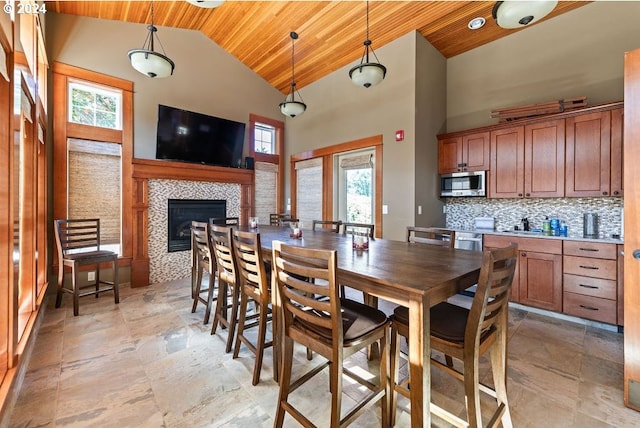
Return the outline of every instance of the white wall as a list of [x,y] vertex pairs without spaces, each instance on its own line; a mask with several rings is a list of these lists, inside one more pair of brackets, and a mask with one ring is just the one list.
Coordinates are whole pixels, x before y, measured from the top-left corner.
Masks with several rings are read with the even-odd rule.
[[[623,56],[625,52],[640,46],[640,27],[637,22],[640,15],[640,2],[619,2],[599,1],[587,5],[452,58],[447,63],[447,132],[487,125],[498,122],[490,117],[490,111],[496,108],[550,101],[570,97],[587,96],[588,104],[595,104],[623,100]],[[486,25],[495,25],[492,21]]]
[[[295,118],[286,120],[286,144],[287,158],[292,154],[355,140],[376,135],[383,135],[383,204],[388,205],[388,214],[383,216],[383,238],[404,239],[407,226],[415,223],[415,209],[416,101],[416,44],[418,38],[425,42],[420,35],[412,32],[377,50],[373,39],[373,46],[380,61],[388,69],[386,79],[377,86],[365,89],[354,85],[348,77],[348,72],[355,62],[299,90],[308,108],[304,114]],[[434,128],[439,128],[444,118],[444,102],[431,108],[441,110],[440,121]],[[405,141],[395,142],[395,130],[405,130]],[[445,74],[440,63],[440,78],[434,82],[444,88]],[[428,116],[422,119],[428,122],[432,119]]]
[[[147,34],[146,25],[52,13],[47,13],[47,41],[50,62],[56,61],[129,80],[134,82],[134,157],[155,159],[157,112],[158,104],[162,104],[233,120],[249,124],[249,113],[281,119],[278,106],[283,97],[281,93],[240,62],[198,31],[162,27],[158,27],[158,34],[167,54],[176,64],[174,75],[168,78],[156,79],[147,78],[132,68],[127,57],[128,49],[141,48]],[[245,153],[248,153],[248,131],[245,137]]]

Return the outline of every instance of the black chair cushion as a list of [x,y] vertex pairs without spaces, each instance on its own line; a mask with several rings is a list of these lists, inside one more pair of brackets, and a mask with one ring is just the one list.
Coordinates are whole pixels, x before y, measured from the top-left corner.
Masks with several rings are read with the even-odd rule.
[[[356,340],[380,327],[387,322],[387,316],[382,311],[367,305],[348,299],[341,299],[342,317],[344,339],[344,343],[348,345],[348,342]],[[311,333],[314,333],[328,340],[332,340],[332,330],[320,327],[307,322],[297,317],[296,321],[299,326]]]
[[[430,309],[430,327],[432,336],[451,342],[463,343],[469,310],[459,306],[444,302],[438,304]],[[402,323],[409,326],[409,309],[403,306],[399,306],[394,309],[394,322]]]

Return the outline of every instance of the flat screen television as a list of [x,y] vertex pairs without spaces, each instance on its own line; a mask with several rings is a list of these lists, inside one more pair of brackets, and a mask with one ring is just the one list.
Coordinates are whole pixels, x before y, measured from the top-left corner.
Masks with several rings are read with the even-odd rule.
[[158,105],[156,159],[170,160],[236,168],[241,167],[245,129],[245,123],[220,118],[163,105]]

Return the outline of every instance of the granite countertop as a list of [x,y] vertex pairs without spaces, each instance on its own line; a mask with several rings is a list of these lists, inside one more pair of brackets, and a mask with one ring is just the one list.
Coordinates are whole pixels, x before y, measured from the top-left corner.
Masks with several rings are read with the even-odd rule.
[[[601,243],[624,244],[624,239],[604,238],[585,238],[580,236],[570,235],[566,237],[564,236],[555,236],[545,235],[541,232],[507,231],[473,230],[472,233],[490,234],[494,235],[509,236],[532,238],[555,239],[588,242]],[[468,231],[460,230],[460,232],[470,232]]]

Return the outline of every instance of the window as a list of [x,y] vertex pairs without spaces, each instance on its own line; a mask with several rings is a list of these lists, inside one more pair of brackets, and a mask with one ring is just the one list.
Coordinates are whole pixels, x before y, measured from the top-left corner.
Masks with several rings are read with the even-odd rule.
[[75,123],[106,128],[113,129],[122,129],[122,118],[121,113],[122,97],[120,92],[106,89],[98,86],[77,82],[69,82],[69,121]]
[[276,133],[275,131],[275,127],[262,123],[256,122],[254,130],[254,147],[255,153],[273,154],[277,154],[275,142],[276,141],[275,137]]
[[338,217],[348,222],[353,222],[374,224],[374,183],[373,164],[374,150],[365,151],[347,152],[337,155],[339,168],[337,178],[339,185],[337,196]]

